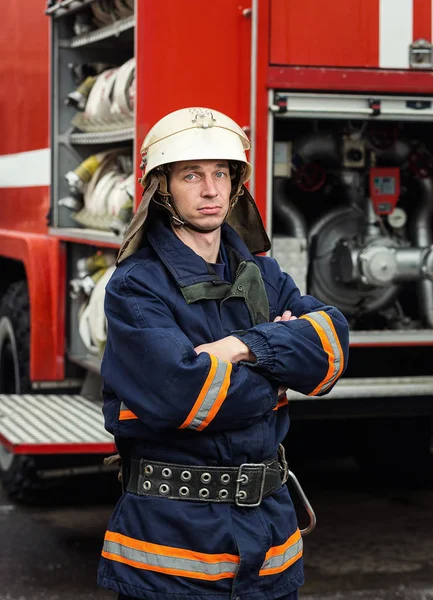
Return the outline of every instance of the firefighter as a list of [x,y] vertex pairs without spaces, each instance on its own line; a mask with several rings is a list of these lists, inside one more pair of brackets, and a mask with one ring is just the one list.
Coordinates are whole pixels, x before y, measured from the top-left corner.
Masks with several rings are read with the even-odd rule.
[[348,351],[348,324],[340,312],[310,296],[302,296],[290,276],[282,272],[274,259],[259,255],[271,246],[255,204],[245,184],[253,171],[245,156],[250,144],[243,130],[232,119],[215,110],[188,107],[165,116],[149,132],[141,148],[144,191],[142,201],[128,229],[118,256],[118,265],[106,289],[105,311],[108,323],[108,336],[102,367],[105,426],[114,434],[122,462],[123,494],[114,511],[106,532],[98,577],[99,585],[119,592],[119,598],[144,598],[148,600],[250,600],[297,599],[297,588],[303,584],[302,540],[285,480],[284,461],[278,459],[278,450],[289,429],[288,400],[280,390],[290,388],[307,395],[327,394],[345,369]]

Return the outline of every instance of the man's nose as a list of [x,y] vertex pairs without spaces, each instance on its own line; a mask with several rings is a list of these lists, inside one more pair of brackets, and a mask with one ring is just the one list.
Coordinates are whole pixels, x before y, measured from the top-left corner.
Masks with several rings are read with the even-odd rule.
[[208,197],[214,197],[218,195],[218,192],[216,188],[214,179],[209,175],[210,176],[205,176],[203,179],[202,191],[202,195]]

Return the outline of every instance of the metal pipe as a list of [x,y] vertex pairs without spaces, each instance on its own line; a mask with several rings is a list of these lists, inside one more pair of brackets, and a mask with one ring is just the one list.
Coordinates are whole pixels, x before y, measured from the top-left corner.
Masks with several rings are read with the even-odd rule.
[[378,217],[374,209],[372,201],[370,197],[366,196],[365,199],[365,212],[366,224],[364,236],[364,241],[366,241],[378,238],[380,235],[380,227]]
[[292,237],[299,238],[307,238],[307,226],[305,218],[302,214],[288,199],[288,195],[286,189],[287,179],[283,177],[274,177],[274,201],[273,205],[275,218],[283,225],[285,234]]
[[373,148],[374,153],[377,160],[380,165],[391,166],[401,166],[408,158],[411,151],[411,145],[406,141],[398,138],[390,148],[381,149]]
[[[420,188],[420,202],[419,206],[416,210],[412,222],[411,233],[412,243],[419,248],[425,248],[433,245],[433,235],[431,225],[431,221],[433,218],[433,179],[431,177],[423,179],[418,179],[418,184]],[[427,279],[423,279],[418,284],[419,307],[422,319],[428,327],[433,328],[433,282]]]
[[305,162],[316,162],[321,164],[324,166],[330,166],[335,167],[340,165],[341,159],[340,143],[335,137],[330,134],[316,133],[312,134],[309,134],[296,141],[295,146],[296,153],[300,155]]
[[[310,133],[296,141],[295,146],[296,151],[305,161],[318,162],[326,166],[340,166],[342,160],[341,151],[341,143],[339,139],[330,134],[322,133]],[[406,140],[398,139],[391,147],[384,149],[373,149],[377,161],[382,165],[400,166],[405,163],[409,156],[411,151],[411,146]]]
[[359,207],[362,211],[364,209],[365,197],[365,193],[364,189],[365,185],[365,175],[363,171],[358,171],[347,169],[341,170],[339,178],[341,187],[343,188],[343,195],[345,199],[345,203],[351,206]]

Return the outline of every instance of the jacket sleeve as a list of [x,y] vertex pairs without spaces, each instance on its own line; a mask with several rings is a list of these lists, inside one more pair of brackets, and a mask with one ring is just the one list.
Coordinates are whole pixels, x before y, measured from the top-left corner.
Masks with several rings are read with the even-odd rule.
[[334,307],[325,305],[312,296],[302,296],[291,277],[281,271],[274,259],[266,259],[273,262],[273,275],[270,279],[277,295],[277,315],[281,315],[286,310],[291,310],[298,320],[260,324],[247,331],[232,332],[244,342],[256,356],[257,363],[248,363],[252,369],[262,373],[278,384],[310,396],[324,395],[330,391],[346,368],[348,358],[349,338],[348,324],[342,313]]
[[277,387],[260,373],[245,366],[222,361],[207,353],[196,354],[193,345],[175,321],[171,308],[157,293],[144,283],[146,272],[140,268],[140,276],[134,276],[134,269],[123,276],[115,276],[106,287],[105,309],[108,326],[107,342],[101,369],[105,389],[111,390],[128,410],[154,430],[173,428],[199,431],[236,429],[246,427],[262,418],[263,414],[273,409],[277,403]]

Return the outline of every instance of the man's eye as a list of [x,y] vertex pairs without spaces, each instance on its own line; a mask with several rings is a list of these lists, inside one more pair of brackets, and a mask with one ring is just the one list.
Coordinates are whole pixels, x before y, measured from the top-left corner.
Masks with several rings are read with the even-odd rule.
[[185,180],[191,181],[196,176],[192,173],[188,174],[185,178]]
[[221,171],[219,172],[217,172],[216,175],[217,178],[222,178],[226,176],[226,173]]

